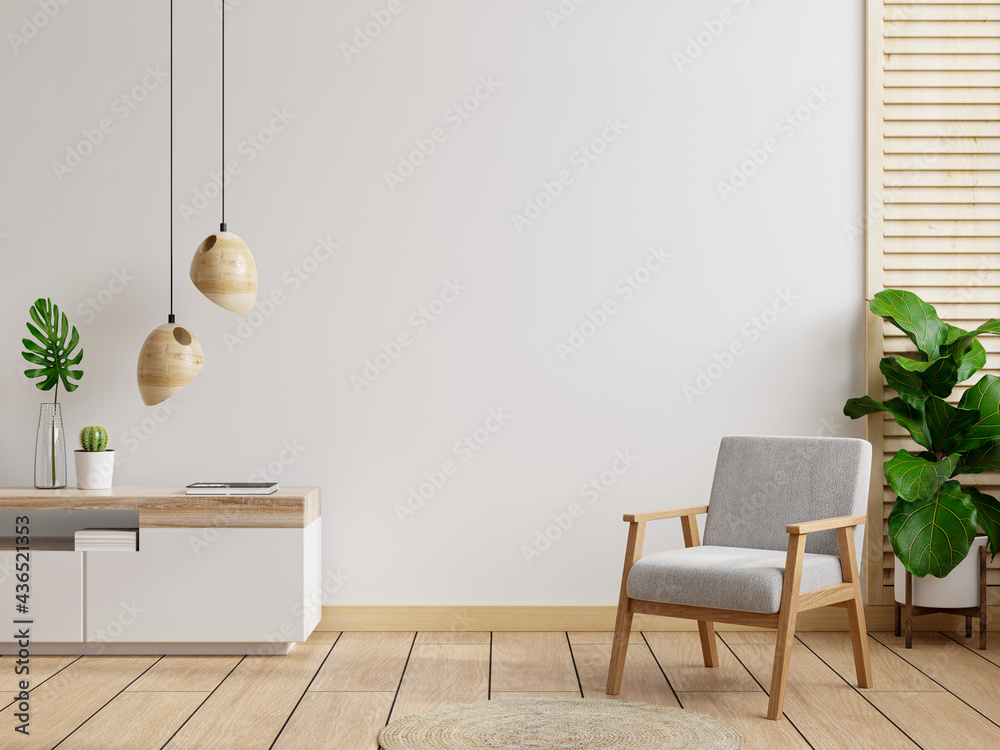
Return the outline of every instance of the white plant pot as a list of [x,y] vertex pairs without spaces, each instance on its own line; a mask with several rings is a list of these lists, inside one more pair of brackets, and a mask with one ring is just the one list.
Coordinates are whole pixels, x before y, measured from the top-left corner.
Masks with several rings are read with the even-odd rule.
[[[923,578],[912,576],[912,605],[920,607],[943,608],[962,608],[979,606],[979,548],[988,543],[988,536],[977,536],[974,541],[966,558],[943,579],[928,575]],[[904,605],[906,600],[905,577],[906,571],[899,559],[895,557],[894,582],[894,597],[896,602]]]
[[76,450],[74,453],[76,468],[77,487],[82,490],[107,489],[112,488],[112,482],[115,459],[115,450],[110,450],[89,452],[89,451]]

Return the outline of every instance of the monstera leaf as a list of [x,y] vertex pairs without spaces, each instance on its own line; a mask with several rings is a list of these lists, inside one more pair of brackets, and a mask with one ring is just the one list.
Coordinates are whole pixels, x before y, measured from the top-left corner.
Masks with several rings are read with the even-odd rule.
[[977,509],[971,497],[957,481],[949,480],[943,484],[931,498],[912,502],[897,498],[888,519],[889,539],[898,558],[914,576],[923,577],[929,574],[942,578],[965,558],[970,548],[978,526]]
[[79,381],[84,371],[74,368],[82,362],[83,350],[74,351],[79,344],[80,338],[76,327],[70,325],[66,315],[48,299],[38,299],[30,309],[31,321],[27,322],[27,328],[36,341],[27,338],[21,339],[25,349],[22,353],[23,358],[37,367],[25,369],[24,373],[29,378],[40,378],[36,388],[46,391],[56,388],[56,401],[58,396],[58,386],[61,381],[67,393],[76,390]]
[[963,486],[952,477],[1000,470],[1000,376],[986,375],[965,391],[957,405],[948,401],[956,385],[966,381],[986,365],[986,352],[978,337],[982,335],[1000,335],[1000,320],[991,319],[971,332],[942,321],[933,307],[906,290],[886,290],[875,295],[869,309],[905,333],[918,351],[910,356],[893,355],[883,358],[879,366],[887,385],[895,393],[881,403],[868,396],[847,400],[843,412],[852,419],[882,411],[889,414],[923,450],[898,453],[884,465],[884,473],[897,498],[889,518],[888,536],[901,563],[916,576],[944,576],[967,555],[975,531],[980,527],[989,535],[992,554],[1000,554],[1000,502],[974,487]]
[[884,474],[890,486],[899,497],[909,502],[922,501],[933,497],[944,483],[951,477],[960,461],[960,454],[953,454],[943,460],[935,462],[911,454],[901,449],[892,459],[885,463]]

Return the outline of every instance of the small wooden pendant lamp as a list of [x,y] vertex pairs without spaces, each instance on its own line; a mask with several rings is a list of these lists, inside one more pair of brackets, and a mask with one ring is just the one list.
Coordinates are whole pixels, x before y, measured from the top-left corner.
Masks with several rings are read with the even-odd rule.
[[185,328],[174,323],[174,314],[170,314],[168,323],[157,327],[145,339],[139,354],[137,371],[139,391],[143,401],[148,406],[155,405],[173,396],[194,379],[204,364],[204,353],[196,337]]
[[148,407],[157,404],[173,396],[194,379],[204,364],[204,355],[198,340],[188,329],[176,324],[173,309],[173,73],[173,0],[170,0],[170,201],[170,312],[168,316],[168,323],[157,327],[146,338],[139,353],[137,369],[138,388],[143,401]]
[[245,314],[251,311],[255,302],[258,283],[257,272],[253,256],[244,241],[236,235],[227,231],[225,220],[225,186],[226,182],[225,159],[225,19],[226,9],[223,5],[222,22],[222,172],[221,196],[222,216],[220,231],[209,236],[200,244],[195,252],[190,268],[190,277],[195,286],[211,301],[229,311]]

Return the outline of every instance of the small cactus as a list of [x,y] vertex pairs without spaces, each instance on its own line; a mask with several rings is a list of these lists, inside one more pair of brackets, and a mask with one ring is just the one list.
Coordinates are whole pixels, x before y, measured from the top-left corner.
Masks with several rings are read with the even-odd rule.
[[81,448],[87,452],[98,452],[106,450],[109,440],[109,434],[106,427],[99,425],[90,425],[83,428],[80,433],[79,437]]

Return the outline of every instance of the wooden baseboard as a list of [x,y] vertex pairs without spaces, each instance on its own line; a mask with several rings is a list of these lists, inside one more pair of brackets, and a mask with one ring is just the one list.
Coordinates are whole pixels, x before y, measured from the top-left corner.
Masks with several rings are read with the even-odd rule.
[[[316,630],[328,631],[613,631],[617,607],[611,606],[324,606],[322,619]],[[803,631],[848,631],[847,611],[836,606],[799,613],[796,629]],[[692,631],[697,629],[694,621],[637,614],[632,629],[651,631]],[[952,615],[929,615],[914,619],[914,630],[954,630],[964,626],[964,618]],[[893,629],[893,606],[872,605],[865,608],[868,630],[873,631],[888,631]],[[994,623],[1000,613],[1000,607],[989,607],[989,622]],[[755,628],[720,624],[717,630],[747,630]]]

